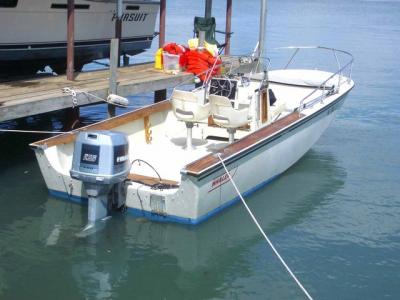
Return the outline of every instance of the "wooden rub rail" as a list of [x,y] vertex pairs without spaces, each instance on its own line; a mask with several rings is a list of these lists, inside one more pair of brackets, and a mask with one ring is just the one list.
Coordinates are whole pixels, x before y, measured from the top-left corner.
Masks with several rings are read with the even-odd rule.
[[[297,112],[293,112],[287,116],[275,122],[252,133],[240,140],[231,144],[224,148],[218,151],[222,159],[230,157],[256,145],[259,142],[266,139],[279,131],[295,122],[304,117],[305,116]],[[186,166],[184,171],[188,174],[198,176],[206,170],[215,165],[220,163],[216,153],[212,153],[195,161],[191,163]]]

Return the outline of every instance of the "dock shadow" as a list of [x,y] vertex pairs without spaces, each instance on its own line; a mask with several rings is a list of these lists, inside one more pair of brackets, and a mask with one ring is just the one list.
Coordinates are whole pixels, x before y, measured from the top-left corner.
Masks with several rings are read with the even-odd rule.
[[41,73],[37,74],[28,76],[14,76],[0,77],[0,85],[6,85],[13,88],[17,88],[34,87],[40,85],[41,83],[40,79],[48,78],[52,77],[56,76],[51,73]]

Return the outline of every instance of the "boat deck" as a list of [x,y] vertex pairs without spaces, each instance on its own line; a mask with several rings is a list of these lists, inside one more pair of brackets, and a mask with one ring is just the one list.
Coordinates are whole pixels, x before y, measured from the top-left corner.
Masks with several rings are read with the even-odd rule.
[[[89,72],[77,73],[74,81],[68,81],[65,76],[48,76],[20,79],[12,81],[6,81],[0,82],[0,122],[58,110],[73,107],[71,96],[67,95],[62,92],[62,88],[67,87],[88,92],[104,99],[108,96],[109,76],[109,70],[99,70]],[[117,82],[117,94],[121,96],[126,96],[139,93],[155,91],[173,87],[181,83],[190,78],[191,74],[182,72],[176,75],[167,74],[163,72],[155,70],[152,63],[144,63],[118,69]],[[86,105],[98,102],[100,101],[96,99],[91,99],[81,94],[78,98],[78,106]]]
[[[194,149],[190,150],[185,149],[186,141],[186,129],[184,123],[172,119],[167,120],[168,125],[165,126],[166,130],[163,134],[154,135],[153,141],[149,144],[145,143],[135,143],[130,151],[130,156],[138,161],[132,163],[131,173],[136,176],[144,176],[156,180],[159,175],[163,181],[174,182],[178,185],[181,180],[181,171],[187,165],[197,160],[208,156],[218,152],[228,145],[228,134],[225,128],[210,126],[206,123],[201,123],[197,126],[193,128],[193,143]],[[248,135],[251,131],[243,130],[237,130],[234,138],[240,139]],[[141,178],[134,178],[133,181],[142,181]],[[174,128],[173,132],[169,132],[167,128]]]
[[[131,176],[131,180],[149,184],[144,181],[152,179],[152,183],[158,182],[157,176],[160,176],[162,180],[179,184],[182,170],[188,174],[196,176],[213,166],[220,163],[216,153],[220,154],[223,159],[229,158],[229,157],[254,146],[301,119],[306,115],[296,112],[289,113],[285,112],[282,118],[271,124],[253,132],[249,130],[242,130],[238,129],[235,135],[237,142],[230,144],[228,142],[228,135],[226,129],[214,126],[210,126],[205,123],[200,123],[194,128],[193,137],[193,144],[196,150],[189,150],[185,149],[186,139],[186,129],[181,122],[174,120],[167,120],[168,125],[166,128],[174,127],[175,129],[173,133],[166,132],[155,137],[151,144],[141,143],[134,144],[132,151],[130,155],[138,161],[132,164],[131,174],[136,176]],[[139,176],[146,176],[144,180]]]

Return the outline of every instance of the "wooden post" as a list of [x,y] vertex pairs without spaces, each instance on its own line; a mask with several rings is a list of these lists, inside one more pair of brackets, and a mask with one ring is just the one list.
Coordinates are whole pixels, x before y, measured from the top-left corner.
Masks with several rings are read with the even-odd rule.
[[74,11],[75,5],[74,0],[68,0],[67,19],[67,71],[66,69],[67,75],[67,80],[69,80],[73,81],[74,79],[74,21],[74,15],[75,15]]
[[[118,49],[119,39],[115,38],[111,39],[110,50],[110,67],[109,88],[109,94],[117,94],[117,73],[119,56],[118,55]],[[108,104],[108,116],[111,117],[115,116],[115,106],[110,104]]]
[[79,107],[70,107],[72,108],[68,108],[64,109],[64,119],[62,131],[69,131],[75,129],[79,126],[80,122],[80,111]]
[[160,10],[159,29],[159,48],[163,47],[165,43],[165,35],[166,17],[166,0],[161,0],[160,3]]
[[167,96],[167,92],[166,89],[162,89],[164,90],[156,90],[154,94],[154,102],[156,103],[161,101],[166,100]]
[[229,55],[230,53],[230,38],[231,26],[232,8],[232,0],[227,0],[226,19],[226,26],[225,33],[226,31],[225,40],[225,45],[226,43],[225,50],[225,55]]
[[[159,30],[159,48],[163,47],[165,43],[165,37],[166,17],[166,0],[161,0],[160,3],[160,9]],[[155,91],[154,96],[154,103],[159,102],[165,100],[167,96],[167,92],[164,88],[164,90],[159,90]]]
[[270,109],[269,100],[269,93],[268,88],[267,88],[260,91],[261,103],[260,102],[261,110],[261,123],[264,123],[269,121],[269,107]]
[[118,40],[118,59],[117,64],[118,68],[120,65],[121,47],[122,39],[121,41],[122,35],[122,17],[123,7],[122,0],[118,0],[117,2],[116,0],[116,10],[115,29],[115,38],[119,39]]

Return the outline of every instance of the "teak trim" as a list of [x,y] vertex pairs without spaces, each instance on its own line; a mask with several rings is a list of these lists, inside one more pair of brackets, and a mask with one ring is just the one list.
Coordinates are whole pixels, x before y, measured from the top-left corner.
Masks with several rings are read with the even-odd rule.
[[219,153],[222,159],[228,158],[238,154],[246,149],[253,147],[261,141],[266,139],[283,129],[294,123],[305,116],[298,112],[294,112],[279,120],[252,133],[220,150],[215,153],[210,154],[199,159],[187,165],[183,171],[190,175],[197,176],[199,175],[211,167],[219,163],[219,159],[216,154]]
[[50,147],[61,144],[65,144],[73,142],[80,131],[95,130],[109,130],[133,121],[134,121],[148,117],[153,114],[171,109],[171,104],[168,100],[164,100],[166,101],[159,102],[118,116],[90,125],[80,128],[76,130],[53,137],[32,143],[30,146],[35,148],[43,146]]
[[261,93],[261,122],[264,123],[268,121],[269,115],[268,117],[269,105],[269,100],[268,89],[264,89]]
[[161,179],[161,181],[160,182],[159,178],[142,175],[134,173],[130,173],[127,178],[132,181],[141,183],[147,185],[152,186],[156,184],[165,184],[178,187],[179,186],[179,182],[171,180],[165,179]]

